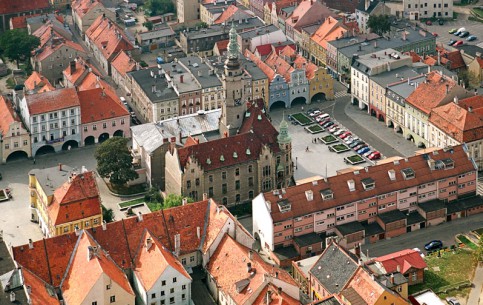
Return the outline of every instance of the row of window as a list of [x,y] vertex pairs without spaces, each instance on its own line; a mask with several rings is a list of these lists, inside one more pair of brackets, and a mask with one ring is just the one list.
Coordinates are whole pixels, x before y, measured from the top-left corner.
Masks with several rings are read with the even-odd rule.
[[[33,123],[37,123],[39,119],[39,117],[41,122],[45,121],[46,117],[46,115],[45,114],[41,114],[40,116],[33,116],[32,119]],[[58,118],[59,113],[57,112],[51,112],[53,113],[49,113],[48,116],[50,120]],[[60,113],[61,117],[66,117],[67,113],[67,111],[66,110],[62,110]],[[75,115],[75,109],[70,109],[70,115]]]
[[[14,148],[18,148],[19,146],[19,142],[14,142]],[[9,150],[10,148],[10,144],[5,144],[5,150]],[[28,141],[26,140],[24,140],[23,143],[24,146],[28,145]]]
[[[65,136],[69,135],[67,130],[63,130],[62,135],[62,137],[67,137]],[[48,141],[52,141],[56,140],[56,139],[54,134],[50,134],[50,140]],[[39,141],[38,137],[36,135],[34,138],[34,143],[38,143]],[[76,130],[74,129],[72,129],[70,135],[74,135],[76,134]],[[44,134],[42,137],[42,141],[47,141],[46,137]]]
[[[95,131],[97,130],[97,124],[93,124],[92,126],[92,130]],[[116,122],[114,119],[111,123],[111,126],[114,127],[115,127],[117,123]],[[103,123],[102,124],[102,128],[105,129],[107,128],[107,123],[105,122]],[[88,126],[84,126],[83,128],[84,132],[88,132]],[[121,119],[120,122],[121,125],[123,125],[125,124],[125,120],[123,119]]]

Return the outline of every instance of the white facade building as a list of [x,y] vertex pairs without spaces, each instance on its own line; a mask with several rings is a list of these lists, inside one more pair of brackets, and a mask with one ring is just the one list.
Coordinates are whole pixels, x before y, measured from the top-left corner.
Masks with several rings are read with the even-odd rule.
[[403,0],[403,17],[412,20],[418,20],[422,18],[433,18],[431,17],[440,18],[453,18],[453,0]]

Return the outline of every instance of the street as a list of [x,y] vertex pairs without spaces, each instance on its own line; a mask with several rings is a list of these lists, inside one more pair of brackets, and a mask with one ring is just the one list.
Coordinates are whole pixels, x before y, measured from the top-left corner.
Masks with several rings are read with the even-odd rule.
[[394,238],[383,240],[373,244],[366,244],[362,246],[363,251],[371,257],[375,257],[405,249],[419,248],[424,251],[424,245],[432,240],[439,240],[443,241],[444,246],[454,245],[455,241],[454,236],[460,233],[466,233],[472,230],[483,227],[483,214],[478,214],[472,216],[434,226],[411,232]]

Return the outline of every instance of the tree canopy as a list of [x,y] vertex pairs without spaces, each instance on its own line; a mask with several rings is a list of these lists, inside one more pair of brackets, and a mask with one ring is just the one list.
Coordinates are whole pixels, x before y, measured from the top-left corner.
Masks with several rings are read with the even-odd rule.
[[390,23],[389,16],[387,15],[373,15],[369,17],[367,25],[371,30],[374,34],[375,33],[379,35],[383,35],[385,33],[390,31]]
[[169,208],[178,206],[182,205],[182,202],[183,198],[187,198],[188,203],[192,203],[193,201],[193,199],[189,197],[185,197],[181,195],[171,194],[169,194],[164,200],[163,204],[163,208]]
[[30,58],[32,51],[40,45],[40,40],[38,37],[28,34],[27,30],[23,29],[16,29],[12,30],[6,31],[0,36],[0,49],[3,55],[10,59],[12,61],[16,61],[18,68],[19,64],[19,60],[25,60]]
[[144,5],[147,10],[149,11],[149,15],[151,16],[155,16],[164,14],[169,13],[175,13],[176,9],[174,3],[170,0],[147,0]]
[[97,170],[100,176],[104,178],[109,178],[110,183],[118,186],[123,185],[129,181],[138,178],[138,175],[133,168],[132,163],[133,159],[127,146],[128,139],[120,137],[114,137],[107,140],[99,146],[97,148],[95,152],[95,156],[97,163]]

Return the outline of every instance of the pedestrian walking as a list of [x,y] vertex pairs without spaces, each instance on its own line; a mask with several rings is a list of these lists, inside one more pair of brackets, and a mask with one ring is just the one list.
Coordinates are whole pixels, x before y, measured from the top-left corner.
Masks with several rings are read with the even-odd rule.
[[307,145],[306,150],[307,153],[309,151],[309,147]]
[[33,164],[36,164],[36,159],[34,157],[33,162]]

